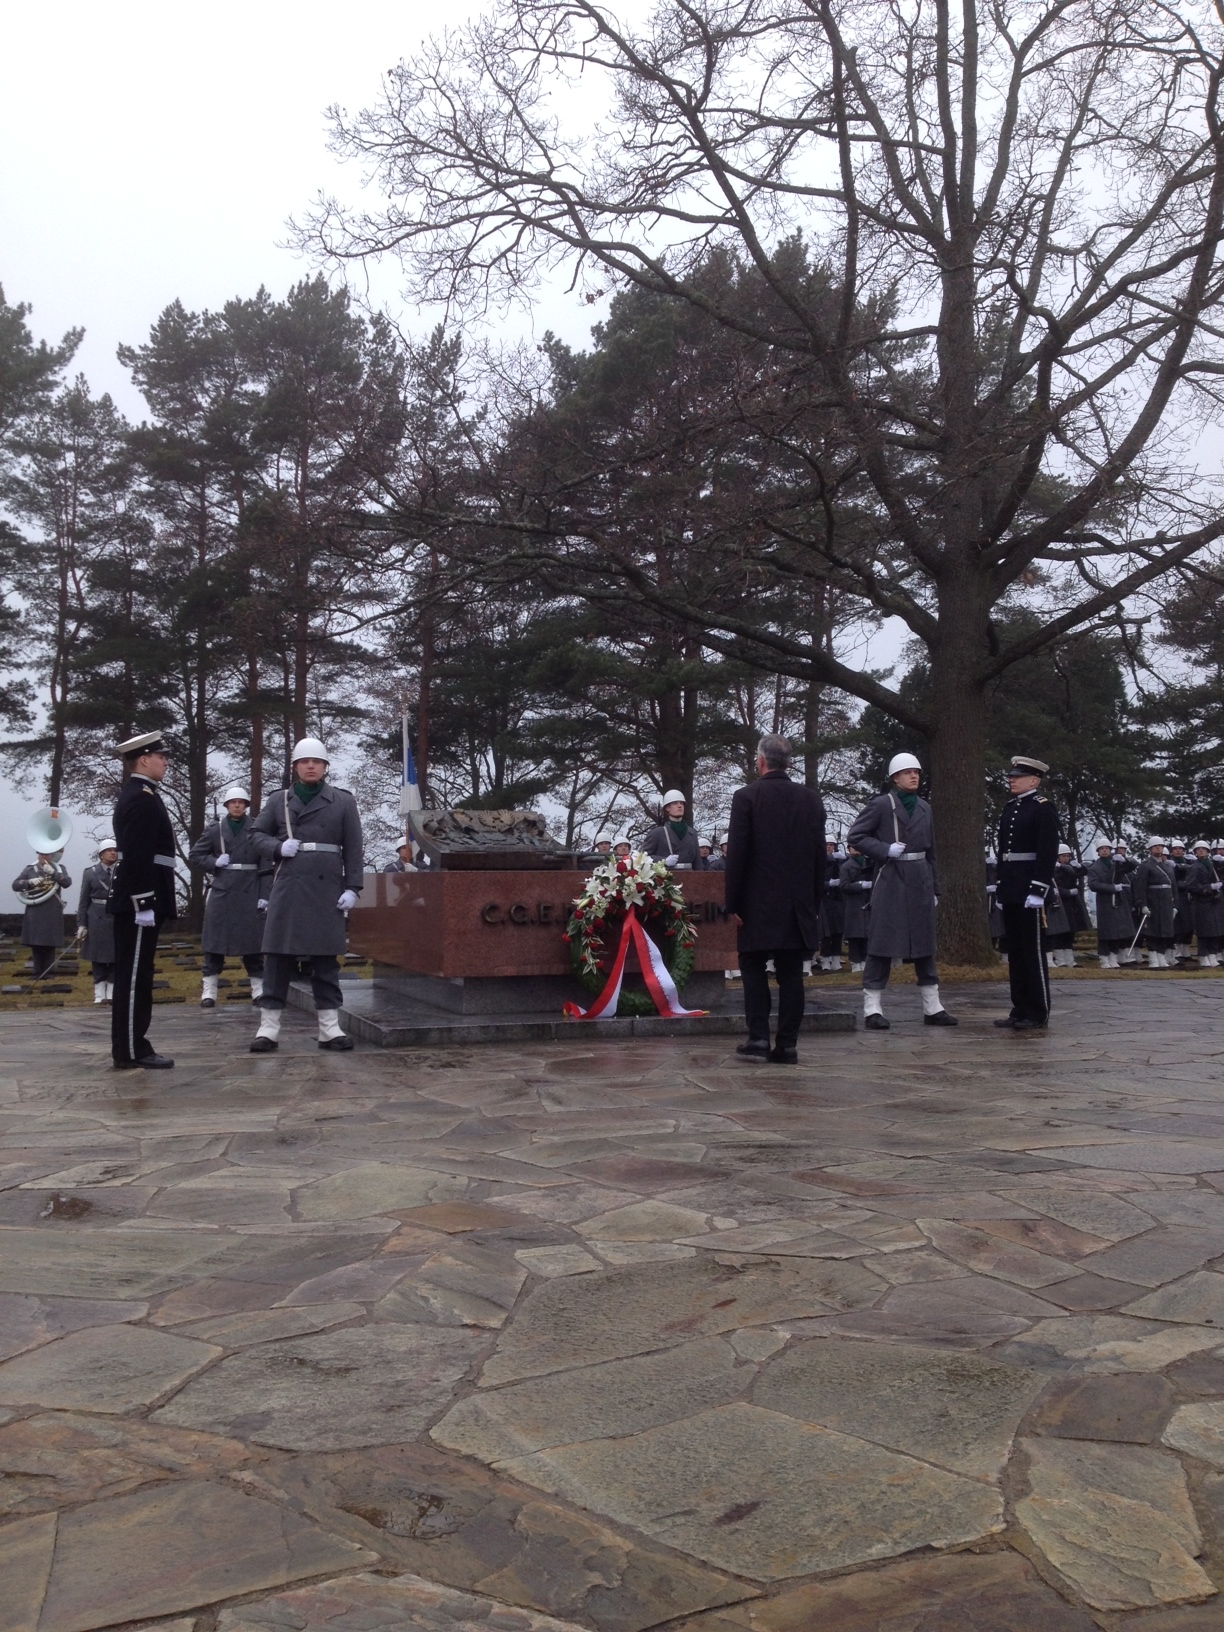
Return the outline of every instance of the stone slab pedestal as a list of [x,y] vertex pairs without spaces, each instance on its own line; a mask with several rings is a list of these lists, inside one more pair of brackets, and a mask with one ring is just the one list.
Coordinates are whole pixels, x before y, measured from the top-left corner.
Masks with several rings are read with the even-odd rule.
[[[391,998],[453,1014],[469,1016],[560,1014],[566,1002],[573,1001],[585,1009],[593,998],[572,976],[531,975],[446,977],[416,974],[392,965],[375,962],[373,981],[375,990]],[[725,974],[721,971],[694,973],[681,994],[684,1007],[709,1009],[725,998]]]

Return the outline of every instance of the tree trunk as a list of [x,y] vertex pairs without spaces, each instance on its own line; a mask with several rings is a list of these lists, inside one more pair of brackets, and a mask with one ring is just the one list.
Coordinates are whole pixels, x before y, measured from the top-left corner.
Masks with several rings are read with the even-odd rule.
[[987,708],[984,690],[972,674],[986,648],[986,618],[963,606],[954,611],[941,605],[941,623],[947,634],[932,655],[932,685],[931,788],[940,894],[939,923],[939,956],[945,964],[991,967],[997,963],[989,935],[985,888],[985,789],[983,775],[987,742]]

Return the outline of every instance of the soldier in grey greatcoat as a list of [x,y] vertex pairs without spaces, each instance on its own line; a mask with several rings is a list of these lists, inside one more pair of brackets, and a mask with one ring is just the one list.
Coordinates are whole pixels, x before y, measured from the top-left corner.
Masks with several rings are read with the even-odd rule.
[[865,1029],[884,1030],[890,1026],[881,1009],[893,959],[913,962],[922,1000],[924,1025],[952,1026],[958,1023],[941,1005],[935,960],[937,880],[931,806],[917,794],[921,773],[920,763],[912,754],[896,754],[889,765],[890,789],[874,797],[852,825],[846,843],[877,863],[863,981]]
[[1219,956],[1224,936],[1224,905],[1218,872],[1211,859],[1210,847],[1203,840],[1194,845],[1194,861],[1187,874],[1186,885],[1192,908],[1199,968],[1219,968]]
[[1144,944],[1144,933],[1140,932],[1136,941],[1135,936],[1139,929],[1140,915],[1135,908],[1133,884],[1134,876],[1138,863],[1129,855],[1127,846],[1121,842],[1113,847],[1115,877],[1121,886],[1123,902],[1130,912],[1132,928],[1126,944],[1118,953],[1119,966],[1133,965],[1138,966],[1142,961],[1140,949]]
[[1174,870],[1176,907],[1173,956],[1175,961],[1188,960],[1193,954],[1192,943],[1194,931],[1192,903],[1186,887],[1187,877],[1193,862],[1187,854],[1185,845],[1175,841],[1169,848],[1169,858]]
[[1150,844],[1148,855],[1137,867],[1132,878],[1132,894],[1137,915],[1141,919],[1147,913],[1144,932],[1149,968],[1169,968],[1174,966],[1169,956],[1174,944],[1176,909],[1176,876],[1172,863],[1166,860],[1163,842],[1157,841]]
[[839,868],[840,889],[844,906],[844,932],[850,959],[850,971],[857,974],[863,971],[867,954],[874,866],[869,857],[848,846],[848,855]]
[[117,854],[114,838],[106,837],[97,848],[97,862],[84,870],[77,910],[77,934],[84,937],[81,952],[82,958],[90,963],[94,989],[94,1004],[109,1005],[113,996],[115,953],[114,919],[106,911]]
[[[1076,861],[1070,845],[1064,842],[1059,846],[1057,863],[1054,870],[1054,889],[1046,899],[1053,906],[1052,897],[1056,892],[1062,917],[1067,925],[1059,934],[1057,940],[1051,935],[1046,938],[1053,951],[1053,963],[1055,967],[1075,968],[1074,941],[1077,933],[1090,927],[1081,889],[1083,866]],[[1051,913],[1049,922],[1055,921]]]
[[212,1008],[217,1002],[220,976],[227,956],[240,957],[249,978],[253,1002],[262,995],[264,963],[262,952],[263,922],[274,864],[260,852],[255,842],[253,823],[249,816],[250,796],[246,789],[235,785],[225,791],[221,798],[226,814],[205,829],[190,850],[188,864],[203,873],[209,884],[201,943],[203,953],[201,1007]]
[[1074,939],[1074,932],[1055,877],[1054,887],[1046,893],[1045,916],[1043,939],[1046,949],[1046,960],[1049,967],[1061,967],[1069,960],[1070,966],[1074,966],[1074,958],[1070,952]]
[[1124,876],[1117,867],[1111,844],[1103,843],[1097,846],[1098,859],[1086,870],[1084,886],[1095,894],[1096,902],[1098,952],[1101,968],[1119,969],[1118,951],[1129,946],[1135,932],[1128,891],[1124,890]]
[[363,880],[363,845],[360,817],[352,794],[326,783],[330,754],[319,738],[304,738],[295,745],[292,758],[293,786],[273,795],[254,822],[255,844],[261,855],[276,864],[263,935],[265,966],[260,1028],[250,1050],[261,1054],[277,1049],[281,1017],[297,960],[310,961],[312,990],[319,1023],[318,1047],[340,1052],[354,1046],[338,1022],[343,1000],[338,961],[347,948],[346,913],[356,905]]
[[56,854],[38,854],[36,863],[26,866],[14,881],[12,888],[25,902],[20,941],[31,949],[34,979],[40,978],[55,961],[58,951],[64,944],[64,917],[61,891],[70,887],[72,880]]
[[642,850],[654,860],[666,862],[670,867],[704,871],[704,863],[700,856],[698,836],[690,824],[685,821],[686,801],[682,792],[673,788],[662,796],[662,822],[648,830],[642,842]]

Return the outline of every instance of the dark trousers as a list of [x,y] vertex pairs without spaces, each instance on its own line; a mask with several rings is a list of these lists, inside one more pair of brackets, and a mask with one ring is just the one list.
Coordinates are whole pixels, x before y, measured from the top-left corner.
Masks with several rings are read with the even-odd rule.
[[336,955],[318,955],[300,959],[297,955],[268,953],[264,955],[264,980],[263,995],[258,1001],[260,1006],[272,1009],[285,1008],[290,983],[297,973],[299,962],[309,962],[312,993],[316,1010],[322,1009],[337,1010],[343,1006],[343,995],[339,979],[339,961]]
[[773,958],[778,989],[778,1013],[776,1045],[781,1048],[792,1048],[796,1046],[804,1011],[805,998],[803,969],[806,953],[801,949],[743,951],[739,955],[746,1018],[750,1041],[769,1041],[772,998],[766,967],[767,960]]
[[822,938],[819,954],[823,957],[840,957],[843,937],[839,934],[833,933]]
[[116,955],[112,1015],[112,1055],[117,1062],[137,1060],[155,1052],[146,1035],[151,1019],[154,963],[160,926],[142,927],[136,925],[133,914],[115,915],[114,926]]
[[[891,958],[878,954],[867,954],[862,981],[864,989],[881,991],[886,988],[891,974]],[[934,956],[926,956],[911,960],[914,966],[917,985],[938,985],[938,976]]]
[[91,976],[94,982],[114,982],[114,963],[106,963],[92,962],[91,967]]
[[866,959],[867,937],[850,937],[847,942],[849,955],[852,962],[859,963],[864,963]]
[[1040,910],[1017,904],[1004,904],[1002,908],[1008,949],[1008,965],[1012,1007],[1010,1018],[1031,1021],[1043,1026],[1048,1023],[1050,1008],[1050,992]]
[[[225,967],[226,955],[219,953],[204,953],[202,960],[202,973],[206,976],[219,975]],[[262,975],[264,970],[264,958],[261,953],[241,955],[242,963],[248,975],[258,977]]]
[[55,961],[59,951],[58,947],[34,945],[29,948],[31,955],[33,974],[34,978],[40,978]]

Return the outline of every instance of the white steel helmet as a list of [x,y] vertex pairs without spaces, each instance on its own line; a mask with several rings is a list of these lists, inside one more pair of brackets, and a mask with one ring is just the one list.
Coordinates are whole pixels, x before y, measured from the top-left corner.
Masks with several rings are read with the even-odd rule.
[[677,802],[687,805],[687,801],[684,794],[680,790],[672,789],[664,793],[661,800],[661,804],[665,809],[669,804]]
[[117,849],[117,844],[113,837],[108,836],[101,839],[96,846],[95,854],[100,855],[109,850],[113,850]]
[[252,803],[249,791],[237,784],[231,786],[222,793],[220,802],[224,805],[236,800],[240,800],[248,804]]
[[888,776],[892,777],[900,772],[911,769],[921,771],[922,767],[920,761],[912,753],[902,752],[893,756],[888,767]]
[[295,744],[291,756],[291,762],[295,763],[299,760],[307,758],[318,759],[330,764],[330,755],[324,743],[316,737],[304,737]]

